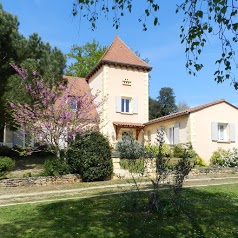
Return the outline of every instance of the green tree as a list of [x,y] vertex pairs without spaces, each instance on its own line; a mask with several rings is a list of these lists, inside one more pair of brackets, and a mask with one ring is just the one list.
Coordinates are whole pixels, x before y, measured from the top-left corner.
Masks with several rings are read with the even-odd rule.
[[0,6],[0,73],[1,77],[0,84],[0,88],[1,92],[0,97],[0,126],[3,126],[7,121],[7,123],[11,122],[11,118],[8,101],[19,102],[29,102],[23,83],[19,78],[19,76],[10,65],[10,62],[23,67],[28,71],[37,70],[40,75],[44,78],[44,82],[51,88],[56,86],[62,82],[62,75],[65,67],[66,61],[65,57],[61,51],[56,48],[52,48],[49,44],[42,41],[41,37],[34,33],[28,39],[21,35],[18,30],[19,24],[17,17],[3,10],[1,3]]
[[151,120],[159,117],[160,115],[160,105],[157,100],[153,99],[154,98],[149,97],[149,120]]
[[178,102],[177,105],[177,111],[182,111],[190,108],[190,107],[186,102],[182,101],[180,102]]
[[91,44],[89,42],[82,46],[78,46],[76,45],[72,46],[70,53],[66,56],[70,59],[73,59],[75,62],[70,65],[67,71],[67,75],[75,76],[80,77],[85,77],[93,68],[99,61],[102,56],[105,52],[107,48],[106,46],[100,46],[98,42],[94,39]]
[[168,115],[177,111],[177,107],[175,103],[175,97],[173,89],[169,87],[162,87],[159,92],[159,96],[157,98],[160,108],[160,115],[158,116],[163,116]]
[[[199,57],[210,38],[212,38],[220,43],[220,56],[213,62],[217,65],[217,69],[214,74],[214,80],[221,84],[224,80],[230,80],[236,89],[238,89],[238,83],[235,77],[237,73],[237,67],[236,44],[238,41],[238,23],[237,19],[238,11],[238,0],[184,0],[182,1],[177,1],[177,8],[176,12],[182,12],[183,18],[180,29],[180,33],[181,43],[185,45],[185,52],[187,59],[186,67],[189,74],[196,75],[196,72],[201,70],[204,66],[199,60]],[[101,17],[111,18],[113,23],[113,27],[118,28],[120,25],[120,19],[127,13],[131,13],[134,5],[139,4],[134,0],[117,0],[113,1],[101,0],[97,0],[87,1],[79,0],[73,4],[73,15],[77,15],[78,12],[90,22],[92,29],[95,29],[97,20]],[[138,12],[139,16],[138,19],[141,23],[144,30],[147,30],[147,24],[153,23],[155,26],[159,26],[159,7],[158,0],[145,0],[140,2],[142,12]]]

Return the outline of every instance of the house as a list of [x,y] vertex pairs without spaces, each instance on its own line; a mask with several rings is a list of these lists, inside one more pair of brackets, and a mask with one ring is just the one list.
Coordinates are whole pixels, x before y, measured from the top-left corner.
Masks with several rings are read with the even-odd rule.
[[144,123],[145,127],[145,142],[154,144],[156,141],[156,132],[160,127],[164,127],[165,137],[165,144],[174,145],[182,143],[191,143],[194,149],[198,154],[201,157],[208,163],[212,153],[220,147],[224,149],[229,149],[234,147],[238,147],[237,135],[238,131],[238,108],[222,99],[217,101],[192,108],[178,112],[152,120],[148,122]]
[[[148,90],[148,85],[149,73],[152,69],[147,63],[142,60],[117,36],[101,58],[98,63],[88,74],[85,79],[81,78],[65,76],[69,83],[69,87],[75,81],[74,92],[83,91],[91,91],[93,95],[100,91],[97,103],[106,99],[102,106],[102,110],[100,115],[101,123],[100,127],[103,134],[107,135],[112,145],[115,145],[125,135],[130,135],[141,143],[156,143],[156,130],[163,126],[165,132],[165,144],[174,145],[184,143],[191,143],[195,151],[208,163],[212,153],[220,147],[226,149],[234,147],[238,147],[238,142],[236,141],[238,126],[238,108],[222,99],[217,101],[175,113],[149,121],[148,120],[148,99],[149,95]],[[16,134],[5,128],[4,139],[4,144],[13,145],[24,145],[24,141],[20,141]],[[76,110],[74,102],[71,107]]]
[[107,99],[103,106],[102,122],[105,123],[102,127],[102,133],[108,136],[111,143],[114,144],[124,136],[122,135],[129,134],[139,141],[143,141],[143,133],[144,123],[148,121],[148,80],[149,78],[148,73],[152,69],[147,63],[142,60],[117,36],[116,37],[110,46],[97,64],[86,77],[87,82],[92,90],[92,95],[99,91],[102,93],[98,99],[99,101],[106,97]]

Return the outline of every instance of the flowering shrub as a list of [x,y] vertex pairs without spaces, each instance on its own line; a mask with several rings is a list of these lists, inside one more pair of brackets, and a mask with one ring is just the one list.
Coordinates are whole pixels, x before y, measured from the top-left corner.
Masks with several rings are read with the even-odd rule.
[[211,164],[216,165],[227,167],[234,167],[238,166],[238,149],[236,148],[229,149],[227,150],[220,148],[217,149],[219,150],[214,151],[210,161],[211,161]]

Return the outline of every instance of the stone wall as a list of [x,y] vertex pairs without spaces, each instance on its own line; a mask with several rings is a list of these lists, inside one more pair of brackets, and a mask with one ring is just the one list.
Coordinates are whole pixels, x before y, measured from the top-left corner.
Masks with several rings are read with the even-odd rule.
[[20,178],[4,179],[0,180],[0,187],[12,187],[31,186],[41,186],[65,184],[72,184],[78,182],[82,181],[81,180],[79,175],[70,174],[68,175],[58,176],[34,177],[24,178]]

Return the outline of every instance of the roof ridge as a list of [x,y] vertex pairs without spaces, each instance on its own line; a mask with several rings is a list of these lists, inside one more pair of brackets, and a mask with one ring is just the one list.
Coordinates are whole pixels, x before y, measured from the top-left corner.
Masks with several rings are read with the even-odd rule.
[[174,113],[157,118],[153,119],[146,123],[144,124],[152,124],[157,122],[162,121],[165,119],[168,119],[176,117],[181,116],[194,112],[204,109],[217,104],[224,102],[238,109],[238,108],[230,103],[229,103],[224,99],[220,99],[209,103],[204,104],[191,108],[180,111],[178,111]]

